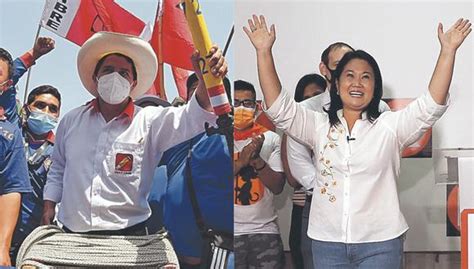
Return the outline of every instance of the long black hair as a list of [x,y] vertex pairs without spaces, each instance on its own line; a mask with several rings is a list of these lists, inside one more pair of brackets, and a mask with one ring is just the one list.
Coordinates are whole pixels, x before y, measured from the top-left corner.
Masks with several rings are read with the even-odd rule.
[[333,126],[340,124],[339,118],[337,116],[337,111],[343,108],[341,97],[337,94],[337,90],[336,81],[339,81],[342,73],[345,67],[351,60],[356,59],[360,59],[365,61],[372,67],[374,74],[375,81],[374,86],[374,94],[372,99],[368,106],[363,110],[367,112],[367,118],[371,123],[380,116],[379,108],[379,104],[383,94],[383,89],[382,78],[380,70],[378,65],[375,59],[371,55],[366,52],[362,50],[357,50],[355,51],[346,53],[338,64],[335,71],[335,79],[332,80],[330,91],[331,104],[328,110],[324,109],[328,114],[329,116],[330,125]]

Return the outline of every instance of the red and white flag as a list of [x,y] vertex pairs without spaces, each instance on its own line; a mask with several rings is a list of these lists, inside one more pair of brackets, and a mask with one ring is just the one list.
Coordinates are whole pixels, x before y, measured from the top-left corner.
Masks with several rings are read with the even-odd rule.
[[101,31],[109,31],[139,36],[145,26],[144,22],[120,6],[112,0],[46,0],[41,22],[41,26],[67,39],[80,46],[91,36],[95,33]]

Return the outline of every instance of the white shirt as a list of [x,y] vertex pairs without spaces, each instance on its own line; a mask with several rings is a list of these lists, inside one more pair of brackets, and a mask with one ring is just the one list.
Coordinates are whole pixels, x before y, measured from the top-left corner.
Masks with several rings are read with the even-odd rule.
[[[299,143],[290,137],[287,137],[287,153],[288,165],[292,175],[307,191],[308,195],[313,193],[310,191],[313,187],[316,176],[315,173],[315,169],[316,163],[313,162],[311,151],[306,145]],[[314,111],[324,113],[323,108],[328,109],[330,104],[330,94],[328,89],[322,93],[318,95],[305,100],[300,103],[302,106]]]
[[[299,143],[290,137],[287,137],[287,147],[288,163],[291,173],[296,180],[306,189],[308,194],[312,194],[312,191],[310,191],[313,187],[316,179],[315,168],[317,160],[313,159],[310,148],[309,148],[303,144]],[[310,110],[322,113],[325,113],[323,109],[328,110],[331,102],[329,90],[327,90],[321,94],[305,100],[300,103],[300,104]],[[389,107],[382,99],[379,104],[379,109],[381,112],[390,111]]]
[[[237,236],[247,234],[279,234],[277,219],[277,215],[274,206],[274,194],[258,179],[251,180],[252,187],[250,190],[250,205],[246,205],[234,204],[234,235]],[[275,133],[268,131],[264,133],[265,138],[260,152],[260,156],[274,172],[283,172],[280,154],[280,137]],[[245,146],[251,142],[251,138],[243,140],[238,140],[234,141],[234,154],[240,153]]]
[[275,125],[297,140],[308,145],[314,153],[316,161],[316,175],[308,231],[308,237],[317,240],[334,242],[353,243],[380,242],[398,237],[406,231],[408,227],[399,206],[396,182],[399,176],[401,151],[416,140],[442,116],[448,106],[436,104],[429,93],[424,94],[402,110],[395,112],[384,112],[372,124],[367,120],[366,113],[362,113],[362,119],[356,121],[351,134],[353,141],[347,141],[348,131],[347,124],[342,115],[342,110],[338,111],[338,117],[342,124],[335,127],[330,127],[328,115],[308,110],[295,103],[283,90],[272,106],[266,112]]
[[215,120],[215,115],[204,110],[199,106],[194,96],[189,105],[177,108],[149,107],[142,109],[131,102],[122,114],[108,122],[105,121],[97,106],[97,99],[66,114],[58,126],[55,146],[52,156],[52,163],[44,190],[44,199],[56,202],[61,202],[58,214],[58,220],[71,230],[78,232],[97,230],[116,230],[126,228],[146,220],[151,214],[147,199],[151,188],[154,171],[164,151],[204,131],[204,122]]

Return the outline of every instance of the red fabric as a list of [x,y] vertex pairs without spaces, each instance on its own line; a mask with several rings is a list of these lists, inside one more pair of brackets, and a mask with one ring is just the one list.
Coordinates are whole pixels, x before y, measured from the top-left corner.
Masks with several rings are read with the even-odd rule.
[[47,136],[46,140],[53,144],[54,144],[55,139],[55,135],[54,135],[53,131],[49,131]]
[[109,31],[139,36],[145,26],[144,22],[120,6],[112,0],[85,0],[80,3],[79,8],[68,32],[66,39],[67,39],[80,46],[90,37],[96,32],[103,31]]
[[187,87],[186,82],[189,75],[187,70],[179,68],[179,67],[172,66],[172,72],[173,76],[178,92],[179,96],[184,100],[188,101],[187,98]]
[[274,131],[276,129],[272,122],[269,120],[265,113],[261,112],[257,117],[256,119],[256,123],[257,123],[264,126],[268,129]]
[[234,128],[234,140],[237,141],[241,140],[245,140],[252,137],[252,135],[259,135],[269,130],[266,127],[261,125],[257,123],[253,123],[255,124],[252,127],[252,128],[245,130],[238,130]]
[[276,130],[275,126],[273,124],[267,116],[263,111],[261,102],[263,101],[259,100],[257,102],[258,109],[260,112],[257,117],[256,119],[256,123],[257,123],[264,126],[268,129],[274,131]]
[[179,67],[188,70],[193,70],[192,64],[190,58],[194,50],[194,47],[191,34],[183,11],[179,6],[180,0],[163,0],[163,11],[161,20],[162,22],[162,34],[161,38],[162,44],[162,50],[163,62],[167,63],[173,66]]
[[208,89],[208,93],[210,97],[213,97],[221,95],[226,95],[225,88],[223,84],[219,84],[219,85],[209,88]]
[[55,135],[54,135],[53,131],[49,131],[45,140],[44,141],[43,139],[35,140],[36,139],[32,136],[29,136],[29,143],[32,144],[37,144],[42,145],[46,139],[46,141],[47,141],[51,143],[52,144],[54,144],[55,139]]
[[[152,86],[151,87],[145,94],[150,95],[155,95],[164,100],[168,100],[167,99],[166,93],[164,89],[161,89],[161,79],[160,77],[162,73],[161,70],[158,70],[156,77]],[[159,69],[163,68],[163,65],[161,65],[160,64]]]
[[131,120],[133,120],[134,112],[134,102],[130,99],[127,105],[123,111],[122,111],[121,115],[125,115]]
[[232,108],[229,103],[225,103],[227,104],[220,105],[215,107],[213,107],[214,111],[215,114],[219,116],[225,114],[230,113],[232,110]]
[[[184,70],[193,70],[190,58],[194,48],[191,36],[183,10],[179,6],[180,0],[163,0],[161,16],[157,16],[154,27],[150,43],[159,59],[159,63],[166,63],[170,65],[172,70],[173,75],[178,91],[178,95],[186,101],[187,96],[186,81],[189,73]],[[161,77],[162,72],[158,72],[153,87],[147,91],[147,94],[156,95],[165,100],[167,99],[165,89],[161,89]]]
[[35,59],[33,57],[32,52],[29,51],[23,54],[23,55],[19,57],[22,62],[26,68],[27,69],[28,69],[33,65],[35,64]]
[[161,82],[163,78],[161,78],[162,74],[164,74],[163,70],[159,70],[164,67],[160,52],[160,46],[159,42],[160,38],[160,25],[159,16],[156,16],[156,21],[155,21],[151,39],[150,43],[158,59],[159,65],[159,69],[156,76],[155,80],[152,86],[146,93],[147,94],[151,95],[155,95],[164,100],[167,100],[166,93],[164,87],[162,90],[161,86]]

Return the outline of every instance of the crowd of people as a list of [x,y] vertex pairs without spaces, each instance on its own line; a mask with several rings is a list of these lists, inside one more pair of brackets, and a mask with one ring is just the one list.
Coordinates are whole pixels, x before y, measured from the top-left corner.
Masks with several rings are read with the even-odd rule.
[[[212,46],[209,62],[212,74],[222,79],[233,110],[234,125],[233,148],[229,148],[225,135],[206,132],[208,124],[215,125],[216,119],[198,62],[197,51],[191,56],[196,70],[187,79],[187,96],[171,104],[157,97],[143,94],[152,86],[158,67],[157,58],[149,43],[138,37],[110,32],[98,32],[83,44],[77,55],[77,69],[83,87],[93,96],[92,100],[68,112],[59,120],[63,90],[50,85],[39,85],[29,92],[26,103],[22,105],[17,101],[16,85],[23,74],[43,56],[54,50],[55,41],[47,37],[38,38],[33,48],[14,60],[6,49],[0,49],[0,222],[0,266],[16,265],[26,238],[42,225],[59,225],[63,233],[81,236],[145,236],[161,233],[172,243],[180,268],[285,268],[285,256],[273,198],[282,192],[286,181],[294,189],[289,240],[293,267],[298,268],[401,268],[404,236],[409,227],[400,209],[396,184],[400,171],[400,152],[414,142],[444,114],[449,104],[449,88],[453,73],[456,52],[472,29],[468,20],[460,19],[446,31],[437,27],[441,50],[427,91],[403,110],[392,112],[382,99],[383,89],[381,70],[374,57],[343,42],[331,43],[322,53],[318,68],[320,74],[310,73],[300,77],[292,96],[282,88],[273,59],[272,48],[276,39],[275,25],[268,27],[264,16],[252,16],[244,30],[256,52],[259,83],[264,98],[262,106],[258,101],[256,87],[246,80],[234,80],[232,97],[227,63],[218,46]],[[275,126],[262,125],[257,119],[264,112]],[[164,265],[168,268],[178,267],[171,258]]]
[[[206,228],[213,231],[212,236],[232,235],[232,212],[230,178],[230,156],[221,135],[206,137],[205,123],[214,125],[216,119],[199,69],[189,79],[189,104],[173,108],[163,100],[156,101],[156,97],[141,97],[151,86],[156,76],[158,66],[156,56],[148,42],[137,37],[109,32],[99,32],[92,36],[80,49],[77,58],[78,73],[84,88],[94,97],[91,101],[72,110],[59,119],[61,103],[60,91],[51,85],[38,86],[29,93],[27,103],[18,111],[15,83],[43,55],[54,49],[54,39],[39,37],[33,49],[13,61],[9,53],[2,48],[0,56],[2,94],[0,98],[1,111],[2,145],[0,204],[2,208],[0,219],[1,265],[15,265],[19,249],[26,237],[41,225],[59,224],[65,233],[84,235],[99,235],[142,236],[159,232],[163,226],[167,227],[182,268],[198,268],[210,254],[201,250],[207,244],[207,252],[213,252],[213,241],[199,230],[199,222],[187,214],[188,219],[180,219],[183,213],[177,214],[180,206],[189,211],[190,196],[184,175],[173,177],[179,164],[186,163],[193,173],[193,180],[199,203],[205,203],[201,210]],[[224,79],[227,72],[227,64],[218,47],[212,47],[209,64],[213,75]],[[216,174],[200,166],[214,158],[224,163]],[[228,197],[229,203],[210,208],[209,199]],[[168,167],[168,177],[164,178],[153,175],[164,175],[157,170],[159,163]],[[198,147],[206,149],[211,144],[215,154],[204,153]],[[193,150],[192,158],[185,162],[188,150]],[[159,202],[160,208],[152,213],[154,202]],[[228,264],[232,253],[231,248],[224,262]],[[177,151],[182,151],[184,158],[177,160]],[[208,181],[210,175],[214,176],[213,182]],[[184,194],[176,201],[178,193]],[[198,59],[196,51],[192,59]],[[183,223],[184,227],[174,224]]]

